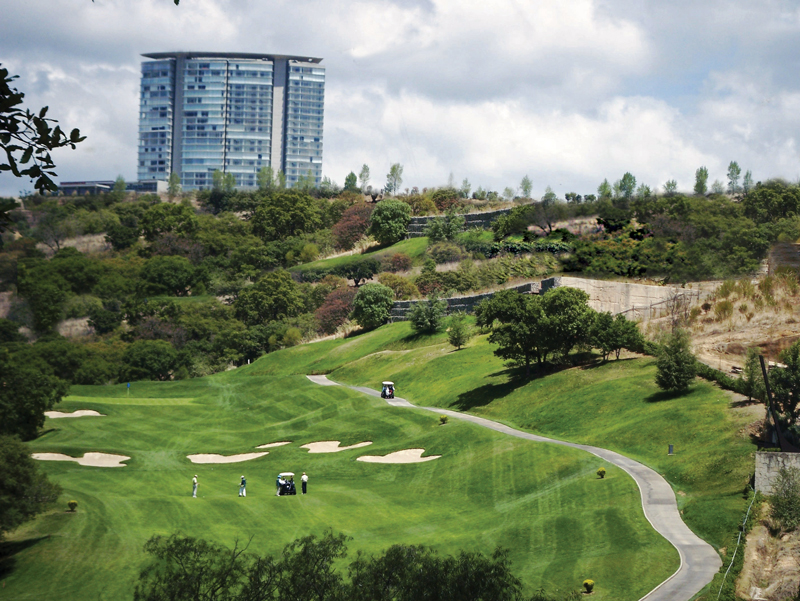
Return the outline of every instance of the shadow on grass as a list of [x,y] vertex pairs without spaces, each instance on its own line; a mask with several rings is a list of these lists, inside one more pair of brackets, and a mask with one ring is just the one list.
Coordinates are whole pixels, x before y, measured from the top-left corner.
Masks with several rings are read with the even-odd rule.
[[531,372],[530,377],[526,379],[524,367],[515,367],[489,374],[486,378],[495,378],[507,375],[508,381],[495,384],[487,384],[460,394],[451,406],[460,411],[468,411],[473,408],[488,405],[493,401],[506,396],[529,383],[567,368],[567,366],[545,364],[531,366]]
[[650,394],[644,398],[645,402],[653,403],[669,401],[685,397],[691,395],[692,389],[687,391],[662,391]]
[[12,572],[16,563],[15,555],[49,538],[49,535],[17,541],[0,543],[0,578],[4,578]]

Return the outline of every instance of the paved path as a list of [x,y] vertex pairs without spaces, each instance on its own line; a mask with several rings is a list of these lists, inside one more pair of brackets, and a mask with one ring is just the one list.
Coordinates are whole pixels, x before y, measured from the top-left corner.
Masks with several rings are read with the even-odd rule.
[[[417,407],[401,397],[386,401],[393,406],[419,408],[470,422],[505,434],[537,442],[551,443],[583,450],[599,457],[623,469],[634,479],[640,489],[644,514],[653,527],[676,548],[680,556],[680,565],[677,571],[639,601],[688,601],[713,579],[722,564],[720,557],[712,547],[694,534],[681,519],[673,490],[663,477],[653,470],[618,453],[596,447],[560,441],[524,432],[487,419],[464,413],[439,408]],[[338,385],[324,376],[307,376],[311,381],[321,385]],[[380,392],[364,387],[349,386],[349,388],[380,398]]]

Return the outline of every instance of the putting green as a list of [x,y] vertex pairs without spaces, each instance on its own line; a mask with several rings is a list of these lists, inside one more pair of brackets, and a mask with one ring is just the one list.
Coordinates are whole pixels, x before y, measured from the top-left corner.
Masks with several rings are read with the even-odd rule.
[[[31,444],[32,451],[65,453],[74,457],[92,451],[130,455],[125,468],[113,470],[43,461],[45,471],[64,487],[63,507],[70,498],[79,502],[76,514],[56,510],[15,531],[5,549],[13,552],[13,567],[6,568],[4,594],[15,599],[67,598],[76,600],[129,599],[137,573],[147,560],[141,548],[150,535],[178,531],[228,544],[253,537],[251,550],[275,553],[294,538],[331,527],[353,537],[349,551],[377,552],[395,543],[427,544],[446,554],[464,549],[491,552],[497,544],[509,548],[516,572],[530,589],[576,589],[586,577],[597,581],[596,599],[637,599],[677,569],[678,555],[645,521],[636,484],[622,471],[585,452],[515,439],[465,423],[452,422],[443,427],[429,412],[388,407],[385,403],[342,387],[319,387],[302,376],[255,376],[244,369],[208,378],[170,383],[135,383],[130,387],[79,387],[57,409],[64,411],[102,407],[103,420],[49,420],[49,431]],[[269,455],[243,463],[223,465],[193,465],[185,456],[194,453],[236,454],[253,452],[267,441],[289,441],[293,443],[270,449]],[[376,464],[356,461],[360,455],[385,455],[408,448],[425,448],[425,455],[442,455],[438,460],[416,464]],[[308,496],[276,498],[273,491],[277,472],[309,473]],[[302,444],[337,439],[344,446],[371,440],[371,446],[335,453],[309,454]],[[248,477],[248,497],[237,497],[240,475]],[[140,404],[154,399],[179,399],[186,404]],[[198,473],[198,499],[191,498],[191,477]],[[594,474],[602,464],[609,470],[603,481]]]

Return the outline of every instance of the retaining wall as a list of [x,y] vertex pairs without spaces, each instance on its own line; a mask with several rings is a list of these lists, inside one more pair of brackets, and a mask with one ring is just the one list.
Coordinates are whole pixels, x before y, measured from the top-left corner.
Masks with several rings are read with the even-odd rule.
[[[493,296],[497,291],[490,292],[473,295],[458,296],[442,299],[447,302],[446,314],[458,312],[473,313],[476,306],[482,301]],[[410,300],[406,301],[395,301],[391,311],[391,321],[403,321],[408,318],[408,314],[418,302],[428,302],[424,300]],[[539,282],[533,282],[524,284],[512,286],[506,289],[516,290],[522,293],[531,293],[538,294],[540,286]]]
[[772,452],[757,452],[755,455],[755,490],[766,495],[772,495],[774,491],[773,488],[777,480],[779,472],[783,468],[793,468],[800,469],[800,453]]
[[[492,223],[500,216],[508,213],[513,209],[507,208],[498,210],[464,214],[465,222],[465,229],[470,229],[476,227],[485,229],[490,228]],[[408,237],[412,238],[424,236],[424,230],[430,220],[442,216],[419,216],[417,217],[412,217],[408,227]]]

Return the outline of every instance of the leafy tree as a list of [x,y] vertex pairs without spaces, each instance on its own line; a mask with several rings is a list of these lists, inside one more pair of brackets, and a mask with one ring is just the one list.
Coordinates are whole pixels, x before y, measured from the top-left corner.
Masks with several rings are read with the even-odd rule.
[[704,165],[696,170],[695,176],[695,180],[694,191],[696,195],[702,196],[706,195],[707,191],[707,183],[709,175],[708,170]]
[[773,494],[770,500],[771,507],[770,511],[771,517],[779,523],[782,530],[788,532],[795,530],[800,524],[800,469],[783,467],[780,471],[775,483]]
[[56,167],[49,152],[57,148],[68,147],[75,149],[77,144],[85,139],[76,128],[68,135],[61,130],[60,126],[50,127],[57,121],[47,118],[48,107],[44,107],[35,113],[21,107],[25,94],[10,85],[17,76],[10,76],[8,70],[0,66],[0,148],[5,156],[5,160],[0,162],[0,172],[9,171],[16,177],[27,177],[35,181],[34,186],[40,193],[59,189],[50,177],[58,175],[53,171]]
[[468,198],[471,190],[471,184],[467,178],[464,178],[461,185],[460,190],[459,190],[462,198]]
[[78,233],[75,222],[70,216],[65,208],[56,205],[47,207],[43,212],[44,213],[38,221],[33,233],[33,237],[48,246],[52,251],[56,251],[60,250],[64,241],[68,238],[75,237]]
[[796,342],[780,354],[781,361],[785,364],[787,368],[777,368],[770,371],[770,382],[773,395],[773,400],[779,410],[790,425],[797,424],[800,413],[797,408],[800,401],[800,342]]
[[664,189],[665,195],[670,196],[676,194],[677,190],[677,181],[673,179],[667,181],[664,185]]
[[346,279],[353,280],[355,286],[358,287],[366,280],[371,279],[373,275],[379,272],[381,267],[379,261],[372,257],[366,257],[352,262],[346,263],[333,269],[332,273]]
[[623,176],[619,182],[619,186],[620,192],[622,197],[626,199],[631,199],[635,195],[636,189],[636,179],[630,172],[626,172]]
[[749,169],[744,176],[742,188],[743,193],[746,195],[750,192],[753,187],[752,173]]
[[635,323],[628,320],[621,314],[614,317],[608,312],[597,314],[590,329],[589,338],[593,347],[600,349],[604,360],[607,360],[611,353],[615,353],[617,359],[619,359],[620,353],[623,348],[631,350],[640,349],[643,344],[643,339]]
[[356,191],[359,189],[357,183],[357,177],[355,173],[351,171],[346,177],[344,185],[344,190],[351,191]]
[[666,338],[660,349],[657,360],[657,372],[655,381],[661,390],[681,392],[685,392],[696,376],[696,360],[691,352],[688,333],[681,329],[677,329]]
[[531,195],[533,186],[532,182],[526,174],[521,181],[520,186],[520,190],[523,198],[531,198]]
[[178,196],[181,192],[181,179],[180,175],[176,172],[171,172],[168,181],[168,186],[167,191],[169,199],[171,200]]
[[33,314],[34,328],[37,332],[42,333],[52,330],[62,318],[63,310],[63,304],[66,299],[67,295],[64,289],[52,281],[44,280],[22,280],[20,284],[19,291],[27,300]]
[[652,189],[647,184],[641,183],[636,191],[636,196],[641,199],[649,199],[652,194]]
[[98,334],[105,334],[113,331],[121,325],[123,318],[122,312],[110,310],[103,307],[94,307],[90,310],[89,319],[89,324]]
[[136,340],[125,351],[122,358],[123,366],[121,372],[121,379],[129,381],[148,380],[168,380],[173,371],[178,367],[178,353],[169,342],[162,340]]
[[187,296],[192,289],[197,287],[200,282],[200,278],[198,272],[186,258],[179,256],[159,256],[148,260],[143,267],[141,275],[144,284],[143,293],[153,295]]
[[56,484],[49,482],[30,455],[30,449],[15,438],[0,434],[0,539],[26,521],[41,513],[57,500],[62,489]]
[[393,273],[382,273],[377,276],[380,283],[392,289],[395,300],[407,300],[413,298],[419,297],[420,293],[417,287],[409,279]]
[[457,312],[451,315],[449,322],[448,337],[450,344],[460,350],[470,339],[474,333],[470,327],[466,320],[466,315],[462,312]]
[[356,295],[357,289],[345,286],[333,290],[327,295],[322,304],[315,312],[315,316],[320,324],[320,329],[323,334],[333,334],[347,319],[352,311],[353,301]]
[[766,401],[766,393],[764,381],[759,358],[761,354],[760,350],[756,347],[751,347],[747,349],[743,378],[745,385],[746,393],[748,396],[748,400],[755,398],[762,401]]
[[446,240],[452,241],[464,230],[465,222],[464,216],[457,214],[452,210],[447,213],[445,217],[437,217],[429,221],[425,228],[424,232],[431,242]]
[[371,329],[379,327],[389,320],[394,298],[394,292],[386,286],[380,284],[370,283],[360,287],[353,301],[353,311],[352,316],[364,329]]
[[558,352],[565,358],[574,347],[589,341],[589,331],[594,320],[595,313],[588,305],[589,295],[582,290],[566,287],[560,287],[548,291],[542,297],[542,309],[547,317],[543,324],[542,333],[546,340],[549,348],[554,352]]
[[406,235],[411,216],[411,207],[406,203],[393,199],[385,199],[377,204],[370,217],[370,231],[379,243],[383,245],[391,245],[403,239]]
[[53,376],[43,370],[39,362],[26,360],[25,356],[16,357],[11,355],[8,349],[0,348],[0,435],[21,437],[25,441],[36,437],[45,420],[44,412],[49,410],[67,394],[68,383]]
[[313,197],[297,189],[283,190],[270,194],[256,210],[251,221],[254,234],[260,237],[265,241],[280,240],[314,231],[320,226],[322,218],[321,206]]
[[116,179],[111,192],[110,193],[111,201],[115,203],[123,201],[125,197],[127,186],[124,178],[122,175],[118,175]]
[[599,199],[607,198],[611,198],[613,194],[612,186],[605,178],[602,183],[598,187],[597,191]]
[[722,182],[718,180],[715,180],[712,185],[711,188],[711,192],[714,194],[724,194],[725,192],[725,188]]
[[195,211],[187,201],[179,204],[163,203],[157,204],[147,209],[140,220],[141,231],[147,241],[152,242],[162,234],[167,233],[173,233],[178,236],[188,238],[193,238],[200,226]]
[[444,318],[447,307],[447,302],[439,298],[435,290],[429,297],[428,301],[420,301],[415,303],[408,317],[413,330],[419,334],[432,334],[440,330],[443,326]]
[[391,165],[387,178],[386,189],[387,194],[396,194],[400,191],[400,187],[403,181],[402,177],[403,173],[403,166],[397,162]]
[[23,343],[27,341],[26,337],[19,332],[20,325],[5,318],[0,318],[0,345],[19,342]]
[[731,161],[729,165],[727,174],[728,182],[728,194],[735,194],[741,191],[741,187],[739,185],[739,179],[741,175],[741,169],[736,161]]
[[370,170],[367,164],[363,164],[361,169],[359,173],[360,188],[363,194],[365,193],[369,185],[370,177]]
[[340,219],[332,229],[332,235],[337,248],[348,250],[352,249],[360,238],[366,234],[370,226],[370,217],[375,207],[372,203],[357,202],[345,210]]
[[759,183],[744,197],[742,204],[744,211],[744,215],[758,224],[769,223],[788,218],[792,218],[800,213],[800,186],[792,185],[779,180],[774,180],[763,183]]
[[503,191],[503,197],[506,201],[510,201],[514,199],[514,190],[510,187],[506,187]]
[[431,196],[431,199],[437,210],[444,212],[451,210],[460,204],[460,192],[450,187],[444,187],[435,190]]
[[305,300],[301,291],[288,272],[282,270],[268,273],[258,280],[256,284],[242,290],[233,305],[236,317],[247,325],[252,326],[269,321],[275,321],[297,316],[305,311]]
[[257,184],[260,191],[269,193],[276,189],[275,175],[272,166],[264,166],[257,172]]
[[120,219],[120,223],[111,226],[108,230],[105,236],[106,242],[110,244],[114,250],[119,251],[126,249],[135,244],[139,240],[140,230],[136,216],[132,215],[126,215]]

